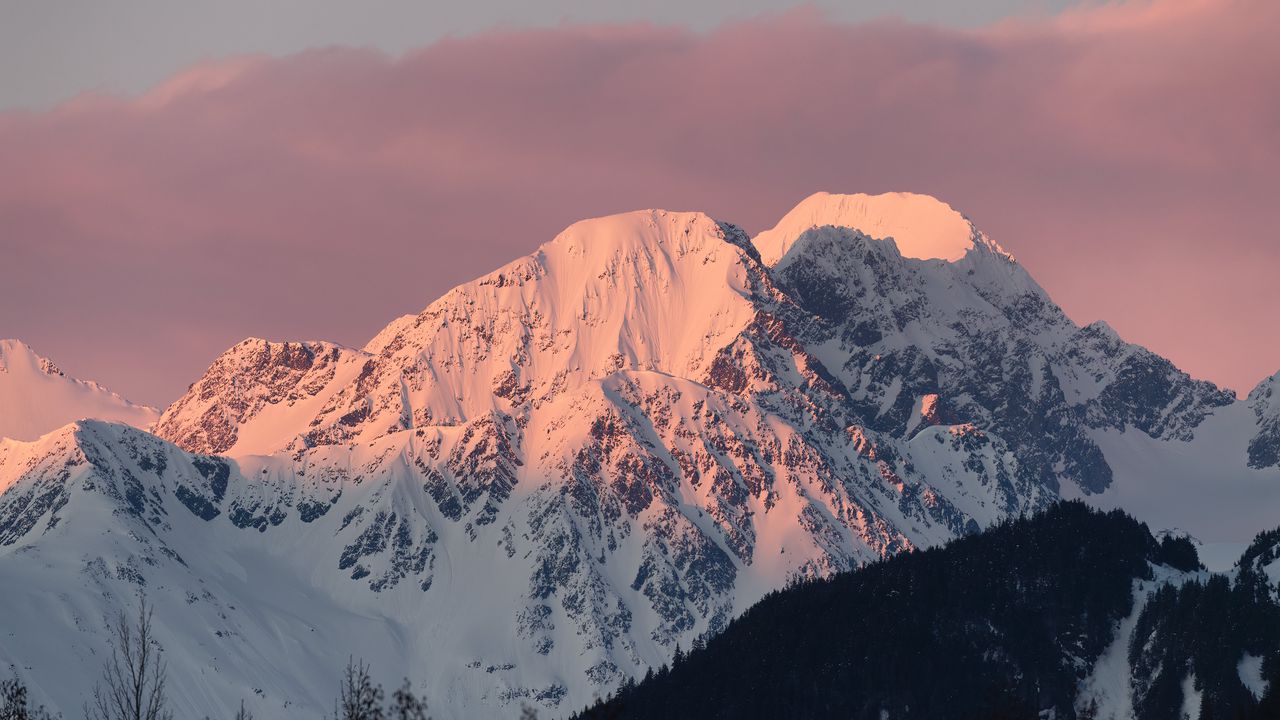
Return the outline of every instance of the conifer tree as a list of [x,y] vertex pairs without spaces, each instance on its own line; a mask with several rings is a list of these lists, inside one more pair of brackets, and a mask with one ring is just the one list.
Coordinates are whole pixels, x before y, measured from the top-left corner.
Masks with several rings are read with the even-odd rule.
[[389,720],[430,720],[427,710],[427,703],[412,692],[410,681],[406,678],[402,686],[393,693],[392,704],[388,713]]
[[385,714],[382,707],[383,689],[372,681],[368,667],[364,662],[350,658],[344,673],[334,720],[385,720]]
[[29,700],[27,686],[15,675],[12,679],[0,681],[0,720],[51,720],[49,713],[42,707],[32,707]]

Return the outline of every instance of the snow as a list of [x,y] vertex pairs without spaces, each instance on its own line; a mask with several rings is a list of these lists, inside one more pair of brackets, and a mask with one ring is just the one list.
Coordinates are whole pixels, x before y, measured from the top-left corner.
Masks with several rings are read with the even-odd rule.
[[1024,507],[1036,507],[1045,497],[1034,495],[1021,498],[1010,498],[997,479],[1003,470],[1013,463],[1007,447],[997,439],[991,439],[983,454],[967,456],[957,451],[969,433],[983,434],[968,425],[955,426],[931,426],[921,429],[906,445],[908,456],[919,477],[926,478],[931,488],[938,492],[953,505],[984,527],[1001,518],[1002,510],[1010,501],[1024,503]]
[[[360,359],[376,359],[368,374],[355,359],[310,399],[300,403],[264,397],[265,404],[290,406],[264,413],[229,452],[237,455],[280,451],[291,447],[292,439],[324,426],[360,440],[373,440],[391,428],[460,423],[508,409],[512,401],[493,392],[509,381],[535,399],[626,369],[659,372],[679,377],[704,378],[718,351],[733,342],[756,316],[750,297],[760,270],[750,271],[745,235],[738,244],[726,240],[726,231],[706,214],[645,210],[576,222],[533,254],[451,290],[413,318],[400,317],[370,341]],[[217,396],[202,401],[190,393],[168,410],[160,425],[161,435],[176,441],[201,424]],[[355,427],[342,418],[368,411],[367,419]]]
[[1264,571],[1270,583],[1274,586],[1280,585],[1280,562],[1273,561],[1264,566]]
[[805,199],[791,211],[772,229],[758,234],[753,240],[766,265],[776,265],[806,231],[817,227],[830,226],[855,229],[874,239],[892,239],[903,257],[918,259],[939,259],[949,262],[961,260],[974,246],[975,229],[965,217],[945,203],[927,195],[897,192],[874,195],[857,194],[845,195],[819,192]]
[[1113,641],[1098,659],[1089,675],[1081,683],[1077,703],[1077,711],[1083,711],[1093,702],[1097,703],[1096,720],[1127,720],[1133,716],[1133,703],[1131,679],[1132,671],[1128,657],[1129,644],[1147,596],[1143,581],[1135,581],[1134,602],[1131,612],[1118,623]]
[[[406,461],[422,448],[415,433],[393,434],[370,446],[319,449],[300,463],[288,456],[240,458],[229,492],[243,502],[271,496],[273,486],[304,493],[308,482],[299,471],[311,462],[327,467],[375,468],[366,481],[341,485],[341,505],[310,526],[292,518],[266,534],[233,528],[224,518],[204,523],[170,500],[160,536],[186,563],[168,563],[144,545],[151,532],[131,526],[101,495],[78,491],[58,525],[31,545],[0,549],[0,575],[12,592],[11,637],[0,652],[0,661],[21,661],[31,668],[73,667],[72,679],[57,687],[43,683],[51,676],[36,672],[37,688],[46,702],[66,703],[88,692],[103,637],[103,589],[110,588],[108,607],[128,604],[134,589],[63,568],[79,568],[96,556],[116,573],[128,557],[153,557],[161,562],[143,568],[150,599],[156,604],[180,715],[227,714],[250,687],[249,707],[263,717],[304,717],[322,711],[347,653],[363,657],[390,683],[406,673],[433,698],[436,717],[500,717],[510,714],[497,692],[504,687],[543,686],[577,676],[582,657],[596,654],[563,618],[553,654],[541,657],[519,641],[514,624],[527,592],[527,553],[508,558],[490,541],[472,543],[459,524],[447,522],[421,495]],[[352,507],[377,507],[381,496],[403,511],[417,514],[441,535],[432,591],[425,594],[410,584],[376,596],[331,569],[343,542],[336,525]],[[155,442],[116,426],[77,423],[32,443],[7,443],[0,452],[0,467],[18,471],[36,460],[58,468],[79,447],[114,447]],[[657,622],[637,592],[627,598],[635,613],[637,651],[647,664],[663,662],[669,651],[646,639]],[[627,587],[634,575],[624,557],[638,558],[642,536],[634,535],[610,566],[618,587]],[[50,649],[43,639],[50,624],[82,628],[69,648]],[[744,605],[782,582],[786,574],[765,568],[743,599]],[[554,418],[583,411],[586,397],[567,397],[547,409]],[[774,513],[764,536],[788,533],[786,515]],[[168,467],[190,471],[190,460],[168,447]],[[136,462],[121,461],[130,475],[148,477]],[[189,590],[214,595],[191,603],[184,593]],[[535,481],[519,491],[524,498],[539,488]],[[205,667],[211,672],[192,677],[188,669]],[[513,503],[507,512],[521,513],[524,503]],[[489,674],[484,667],[515,667]],[[474,659],[480,671],[461,668]],[[801,535],[793,546],[798,552],[805,544]],[[575,693],[577,705],[589,699]]]
[[[911,437],[922,423],[927,425],[936,419],[938,396],[935,392],[919,396],[913,405],[912,411],[904,432],[905,437]],[[895,398],[900,392],[900,387],[893,394]],[[883,405],[880,414],[885,413]]]
[[1245,653],[1236,667],[1242,684],[1251,692],[1255,699],[1260,700],[1266,693],[1269,684],[1262,675],[1263,657]]
[[1096,720],[1130,720],[1133,716],[1133,703],[1132,668],[1129,661],[1129,649],[1139,617],[1151,593],[1166,584],[1180,585],[1192,579],[1205,580],[1205,574],[1201,572],[1185,573],[1163,566],[1152,566],[1153,576],[1151,580],[1134,580],[1132,593],[1133,601],[1131,613],[1117,622],[1114,637],[1080,685],[1076,703],[1077,713],[1096,703],[1097,711]]
[[1114,472],[1113,484],[1102,494],[1082,495],[1070,482],[1063,485],[1063,496],[1080,498],[1103,509],[1121,508],[1152,526],[1153,531],[1178,528],[1190,533],[1209,549],[1209,558],[1220,568],[1233,546],[1243,548],[1258,532],[1275,528],[1280,504],[1280,468],[1254,469],[1246,466],[1248,440],[1256,430],[1256,417],[1243,401],[1218,409],[1196,428],[1193,440],[1185,442],[1155,439],[1131,428],[1122,432],[1111,429],[1092,432]]
[[[477,658],[486,666],[515,662],[525,680],[551,682],[566,672],[562,659],[540,657],[515,643],[512,623],[525,587],[512,559],[459,538],[461,528],[429,515],[449,546],[468,553],[442,557],[437,567],[440,592],[424,593],[411,583],[377,595],[331,570],[344,539],[333,537],[345,511],[385,492],[400,496],[414,482],[401,464],[391,463],[379,481],[343,485],[344,507],[309,525],[294,518],[266,534],[237,528],[223,518],[205,523],[169,498],[165,523],[150,530],[117,512],[107,496],[80,485],[90,479],[88,465],[74,468],[71,483],[77,487],[57,526],[33,543],[0,548],[0,576],[4,577],[7,638],[0,645],[0,665],[17,662],[29,670],[38,699],[70,712],[90,690],[100,668],[106,618],[118,607],[136,607],[136,594],[143,589],[156,608],[157,629],[168,663],[177,717],[230,716],[242,697],[258,717],[311,718],[328,709],[347,655],[365,658],[386,686],[396,685],[406,676],[432,697],[434,718],[509,716],[493,690],[495,678],[482,670],[463,670],[462,663]],[[151,442],[118,426],[80,422],[28,444],[8,441],[0,449],[4,468],[45,458],[60,466],[72,447],[114,447]],[[305,488],[289,457],[243,458],[233,472],[231,493],[244,499],[257,496],[280,480]],[[348,464],[362,467],[388,450],[404,450],[403,435],[374,448],[356,448],[336,453]],[[114,578],[134,558],[146,583],[140,587]],[[191,473],[190,460],[170,448],[165,451],[170,468]],[[75,629],[60,643],[48,643],[49,627]],[[137,463],[120,458],[122,468],[141,478],[148,474]],[[155,550],[161,542],[185,561],[173,562]],[[572,658],[580,649],[567,646],[565,656]],[[84,571],[101,563],[103,573]],[[451,622],[423,621],[444,616]]]
[[26,343],[13,339],[0,340],[0,436],[21,440],[33,440],[72,421],[83,418],[94,418],[121,422],[145,429],[153,426],[159,414],[154,408],[136,405],[95,383],[76,379],[63,375],[53,363],[37,354]]
[[[369,442],[234,459],[223,515],[205,522],[175,501],[175,485],[198,477],[192,457],[152,437],[117,425],[76,423],[31,443],[0,443],[0,484],[19,492],[48,475],[27,470],[73,467],[71,496],[50,530],[44,520],[16,546],[0,546],[0,582],[11,591],[11,635],[0,649],[0,663],[23,662],[45,702],[70,710],[89,690],[105,644],[105,616],[117,607],[128,607],[140,587],[127,580],[135,563],[156,610],[180,716],[229,715],[242,696],[258,717],[301,718],[324,712],[347,654],[363,657],[388,684],[406,674],[430,696],[435,718],[506,718],[532,692],[562,684],[568,689],[562,710],[588,703],[594,690],[583,682],[583,670],[601,660],[615,661],[628,676],[668,660],[672,647],[655,641],[664,623],[632,582],[654,533],[649,524],[670,522],[666,507],[677,509],[676,538],[694,524],[721,544],[714,484],[683,478],[669,505],[655,505],[628,522],[609,552],[603,538],[585,537],[587,554],[609,561],[584,563],[566,589],[589,601],[603,586],[605,611],[614,595],[629,614],[629,633],[610,651],[590,633],[608,626],[608,615],[592,616],[586,632],[553,601],[552,651],[539,655],[521,635],[517,620],[530,602],[529,578],[555,540],[532,529],[547,498],[556,498],[565,473],[559,459],[577,457],[592,441],[589,420],[610,409],[642,420],[627,399],[672,390],[671,412],[681,418],[715,415],[703,425],[684,423],[685,432],[620,445],[629,458],[645,451],[645,442],[692,452],[702,446],[697,433],[723,433],[711,440],[783,447],[798,441],[800,430],[689,381],[653,372],[619,372],[548,400],[529,419],[524,437],[539,439],[538,453],[526,453],[513,498],[501,505],[496,520],[471,539],[466,523],[450,521],[423,492],[417,462],[450,455],[468,429],[464,425],[393,432]],[[818,535],[800,522],[807,507],[829,519],[839,518],[851,500],[847,489],[823,490],[823,479],[799,469],[776,482],[773,507],[754,495],[745,504],[757,549],[752,565],[736,564],[738,580],[726,599],[735,614],[786,582],[800,566],[844,554],[855,564],[878,558],[880,550],[848,528],[840,536]],[[378,594],[336,569],[338,558],[360,533],[343,520],[361,507],[367,516],[384,508],[438,534],[427,593],[412,578]],[[332,497],[336,505],[322,517],[306,524],[293,512],[278,526],[238,529],[228,521],[229,508],[299,497]],[[147,524],[113,508],[101,485],[126,476],[153,482],[165,511]],[[965,464],[956,459],[936,492],[987,521],[999,515],[982,496],[996,490],[993,483],[966,482]],[[121,449],[137,446],[166,458],[160,478]],[[947,529],[924,523],[910,535],[912,543],[931,545],[953,536]],[[49,627],[79,628],[64,647],[47,643]],[[511,525],[520,541],[511,557],[501,550],[502,529]],[[72,464],[82,454],[92,454],[109,468],[90,478],[90,466]],[[895,502],[885,507],[896,527],[912,525]],[[685,646],[709,625],[707,618],[694,615],[697,625],[679,640]],[[168,561],[159,544],[173,551],[183,562]],[[378,574],[383,559],[363,560]],[[1001,459],[995,454],[982,465],[991,469]],[[327,472],[347,473],[330,482]]]
[[898,396],[901,391],[902,381],[900,377],[894,377],[885,393],[877,414],[877,417],[881,416],[891,408],[896,401]]
[[1249,543],[1244,541],[1234,542],[1215,542],[1211,543],[1199,542],[1197,537],[1192,539],[1196,541],[1196,549],[1201,562],[1209,572],[1229,573],[1247,548]]
[[1180,716],[1180,720],[1199,720],[1202,700],[1202,691],[1196,688],[1196,681],[1194,673],[1190,673],[1183,679],[1181,687],[1183,698],[1183,704]]

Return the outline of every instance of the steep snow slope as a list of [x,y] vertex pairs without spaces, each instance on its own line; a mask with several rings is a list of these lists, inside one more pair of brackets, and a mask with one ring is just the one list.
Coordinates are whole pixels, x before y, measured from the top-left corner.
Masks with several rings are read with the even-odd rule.
[[157,420],[158,412],[153,408],[135,405],[97,384],[68,377],[49,360],[38,355],[20,340],[0,339],[0,437],[31,440],[74,420],[82,418],[97,418],[121,422],[147,429]]
[[[260,688],[249,701],[265,717],[303,717],[327,710],[330,682],[352,649],[388,672],[427,682],[437,717],[501,717],[527,701],[554,715],[576,708],[724,624],[765,593],[799,576],[828,574],[913,547],[933,545],[1045,505],[1066,491],[1105,501],[1148,479],[1137,460],[1143,452],[1175,459],[1193,445],[1233,484],[1260,416],[1226,391],[1190,378],[1150,351],[1124,342],[1102,322],[1078,328],[1014,260],[948,206],[925,196],[817,196],[756,239],[700,213],[645,211],[582,221],[529,256],[447,293],[419,314],[394,320],[360,351],[330,344],[246,341],[225,352],[156,425],[161,440],[116,426],[85,422],[31,444],[9,443],[0,453],[0,582],[26,588],[56,587],[79,614],[30,598],[20,641],[0,650],[25,665],[61,708],[79,705],[78,688],[56,684],[54,649],[32,648],[41,631],[81,618],[83,664],[103,648],[100,616],[144,587],[149,595],[205,588],[218,602],[169,602],[159,617],[194,669],[216,658],[217,678],[173,676],[184,709],[231,709],[240,697],[214,688]],[[1238,449],[1218,441],[1218,422],[1249,428]],[[207,618],[236,618],[232,605],[254,616],[226,630]],[[115,506],[101,499],[111,483],[122,483]],[[1136,438],[1138,456],[1111,441]],[[247,671],[225,669],[243,656]]]
[[28,679],[36,699],[73,716],[99,676],[107,647],[107,622],[118,608],[134,608],[141,592],[155,605],[159,638],[172,674],[171,692],[178,717],[230,716],[242,696],[264,717],[288,717],[280,697],[317,698],[315,717],[335,678],[333,667],[347,651],[381,660],[388,672],[394,667],[380,650],[398,645],[392,628],[356,596],[349,605],[305,561],[310,543],[332,543],[331,533],[300,526],[286,539],[282,534],[267,541],[251,526],[206,522],[225,499],[230,511],[240,510],[274,481],[294,493],[324,494],[325,475],[309,481],[276,463],[244,466],[188,455],[154,437],[125,426],[83,420],[29,443],[0,440],[0,489],[0,570],[4,615],[0,662]]

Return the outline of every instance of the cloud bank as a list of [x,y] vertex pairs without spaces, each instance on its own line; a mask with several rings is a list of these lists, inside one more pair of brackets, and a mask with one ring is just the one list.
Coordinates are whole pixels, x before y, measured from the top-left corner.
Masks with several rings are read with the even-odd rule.
[[844,25],[804,11],[729,25],[708,33],[639,24],[496,33],[440,42],[397,58],[359,49],[321,49],[279,59],[243,57],[194,67],[138,98],[84,96],[49,111],[0,113],[0,336],[20,336],[75,374],[97,379],[140,401],[163,405],[183,390],[218,352],[245,336],[333,340],[359,346],[396,315],[417,311],[451,287],[532,250],[575,219],[644,207],[699,209],[753,231],[765,228],[815,189],[843,192],[915,191],[937,195],[961,210],[1016,256],[1079,323],[1105,318],[1127,339],[1149,345],[1194,374],[1243,390],[1280,367],[1277,192],[1280,187],[1280,4],[1263,0],[1167,0],[1090,7],[1046,19],[962,31],[893,21]]

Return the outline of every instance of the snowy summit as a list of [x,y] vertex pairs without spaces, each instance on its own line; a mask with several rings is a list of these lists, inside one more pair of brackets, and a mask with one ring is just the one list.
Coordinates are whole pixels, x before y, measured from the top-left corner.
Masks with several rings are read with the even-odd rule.
[[892,239],[902,257],[924,260],[937,259],[952,262],[960,260],[974,247],[980,235],[968,219],[949,205],[931,196],[904,192],[894,192],[875,195],[818,192],[808,197],[782,218],[774,228],[757,234],[754,242],[766,264],[774,265],[784,258],[795,243],[810,229],[825,227],[852,229],[874,239]]
[[39,355],[23,342],[15,339],[0,339],[0,414],[0,436],[20,440],[33,440],[59,427],[83,418],[93,418],[123,423],[148,430],[160,415],[156,409],[134,404],[96,383],[68,377],[51,361]]

